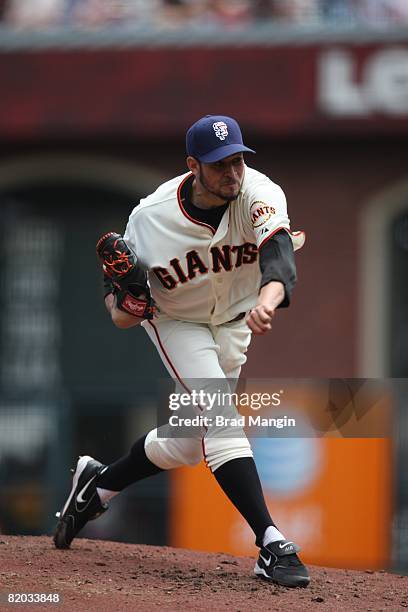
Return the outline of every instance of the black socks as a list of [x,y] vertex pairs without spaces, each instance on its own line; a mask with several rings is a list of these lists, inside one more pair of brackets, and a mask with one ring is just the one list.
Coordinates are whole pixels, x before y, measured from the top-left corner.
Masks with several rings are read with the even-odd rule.
[[144,447],[146,435],[145,435],[134,443],[128,455],[118,460],[109,466],[97,479],[97,487],[112,491],[120,491],[131,484],[152,475],[159,473],[163,470],[155,465],[147,458]]
[[261,484],[255,463],[252,457],[244,457],[231,460],[219,467],[214,473],[215,478],[227,496],[248,523],[256,535],[256,544],[262,547],[262,541],[266,528],[271,525],[276,526],[272,520],[265,502]]
[[[270,515],[264,499],[262,488],[256,466],[252,457],[244,457],[231,460],[221,466],[214,472],[214,476],[224,492],[253,530],[256,536],[256,544],[262,547],[262,541],[266,528],[271,525],[275,526]],[[112,491],[120,491],[135,482],[163,471],[148,459],[145,452],[144,445],[146,436],[142,436],[132,447],[129,454],[110,465],[97,479],[97,487]]]

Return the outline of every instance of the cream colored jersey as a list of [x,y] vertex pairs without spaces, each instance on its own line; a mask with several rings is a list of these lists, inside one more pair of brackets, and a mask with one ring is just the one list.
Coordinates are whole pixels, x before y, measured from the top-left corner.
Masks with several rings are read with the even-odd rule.
[[250,310],[257,302],[261,278],[258,257],[258,251],[261,245],[280,229],[285,229],[290,233],[295,251],[303,246],[305,238],[303,231],[291,233],[285,195],[281,188],[262,173],[246,166],[244,178],[239,195],[226,210],[216,231],[211,226],[191,218],[184,208],[180,196],[181,187],[192,174],[187,173],[162,184],[155,192],[143,199],[130,215],[124,238],[139,260],[147,269],[152,294],[160,313],[164,313],[172,318],[186,321],[219,325],[233,319],[239,314]]

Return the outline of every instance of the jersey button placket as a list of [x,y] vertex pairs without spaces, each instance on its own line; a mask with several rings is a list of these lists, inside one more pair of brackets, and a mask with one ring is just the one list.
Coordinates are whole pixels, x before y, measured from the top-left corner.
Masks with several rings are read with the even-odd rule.
[[208,249],[208,255],[209,267],[208,276],[210,283],[212,293],[213,303],[214,304],[211,313],[212,315],[217,309],[219,294],[217,278],[219,276],[213,270],[213,265],[212,252],[211,250],[214,245],[216,241],[213,239],[210,243]]

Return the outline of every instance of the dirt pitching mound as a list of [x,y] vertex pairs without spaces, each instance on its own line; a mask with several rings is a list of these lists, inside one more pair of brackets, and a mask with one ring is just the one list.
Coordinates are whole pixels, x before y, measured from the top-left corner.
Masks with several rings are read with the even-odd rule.
[[[103,612],[130,610],[145,611],[207,610],[236,612],[275,610],[305,611],[310,608],[323,611],[388,611],[408,608],[408,577],[381,572],[341,570],[316,567],[310,567],[312,583],[305,589],[289,589],[268,583],[253,576],[254,559],[246,557],[235,557],[225,554],[199,553],[186,550],[80,539],[74,541],[71,551],[55,550],[50,537],[19,537],[2,535],[0,539],[0,591],[2,598],[0,609],[27,610],[41,610]],[[58,594],[62,601],[58,606],[52,603],[35,604],[29,603],[8,605],[4,601],[6,593],[31,593]]]

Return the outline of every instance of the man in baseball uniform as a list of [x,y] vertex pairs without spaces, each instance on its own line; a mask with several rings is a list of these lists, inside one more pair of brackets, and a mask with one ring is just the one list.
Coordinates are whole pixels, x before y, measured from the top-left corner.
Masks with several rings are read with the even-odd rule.
[[[256,153],[244,145],[238,123],[229,116],[209,116],[200,119],[190,127],[186,136],[188,172],[161,184],[155,192],[143,199],[131,214],[123,237],[112,232],[102,237],[96,246],[105,272],[105,303],[115,325],[123,329],[142,324],[179,389],[189,393],[217,388],[230,389],[238,379],[252,335],[270,332],[276,308],[288,307],[296,280],[294,251],[304,245],[303,232],[291,233],[285,197],[281,188],[264,175],[246,165],[243,153]],[[254,571],[256,575],[285,586],[307,586],[310,580],[308,572],[297,555],[299,547],[285,537],[272,520],[265,502],[250,444],[242,429],[231,426],[227,417],[219,428],[205,422],[184,436],[172,435],[169,429],[153,430],[134,443],[128,455],[107,466],[88,456],[81,457],[74,472],[72,490],[59,516],[54,538],[56,548],[67,548],[84,525],[107,509],[109,500],[132,483],[164,470],[199,463],[203,458],[222,489],[253,530],[260,553]],[[217,407],[225,415],[237,415],[235,406]],[[203,410],[204,406],[191,403],[191,416]]]

